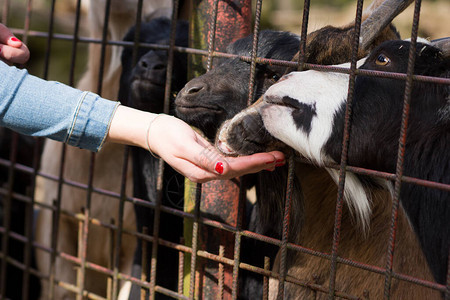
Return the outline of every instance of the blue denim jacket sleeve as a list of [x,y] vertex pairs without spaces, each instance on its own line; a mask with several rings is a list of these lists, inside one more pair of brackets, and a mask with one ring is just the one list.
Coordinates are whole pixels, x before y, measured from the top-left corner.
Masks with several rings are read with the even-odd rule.
[[55,81],[46,81],[31,75],[27,71],[11,67],[0,61],[0,125],[26,135],[46,137],[88,150],[97,151],[101,148],[108,132],[111,121],[119,102],[107,100],[93,93],[81,91]]

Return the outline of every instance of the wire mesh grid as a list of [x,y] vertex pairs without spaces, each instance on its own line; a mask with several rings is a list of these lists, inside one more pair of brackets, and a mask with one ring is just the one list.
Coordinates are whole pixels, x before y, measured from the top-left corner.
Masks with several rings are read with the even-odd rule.
[[[410,284],[411,288],[420,286],[439,291],[444,298],[449,299],[449,275],[445,285],[394,271],[393,264],[397,234],[400,187],[405,182],[450,192],[450,185],[403,176],[404,142],[400,142],[396,172],[393,174],[346,165],[354,81],[357,75],[378,76],[406,80],[403,120],[400,141],[405,140],[411,87],[415,80],[450,85],[450,79],[413,75],[413,66],[415,52],[411,51],[406,75],[375,71],[357,70],[356,65],[363,0],[357,1],[354,37],[350,68],[312,64],[307,62],[305,55],[310,4],[309,0],[304,1],[298,61],[287,61],[257,57],[262,1],[258,0],[252,8],[251,1],[235,1],[231,3],[243,11],[249,7],[254,10],[252,50],[246,57],[228,53],[216,45],[221,42],[217,33],[218,27],[224,12],[220,10],[228,1],[213,0],[207,3],[207,14],[198,16],[209,30],[205,43],[206,48],[182,47],[175,45],[176,27],[179,15],[198,8],[202,1],[183,2],[173,1],[170,36],[170,42],[164,45],[141,42],[139,38],[144,1],[133,1],[136,32],[134,41],[113,40],[107,31],[114,0],[100,1],[104,11],[101,35],[96,38],[81,36],[82,2],[76,1],[73,31],[69,34],[55,33],[55,0],[50,3],[47,30],[34,30],[30,24],[34,2],[28,0],[22,12],[25,16],[23,25],[11,28],[25,42],[31,39],[43,39],[46,43],[43,79],[48,78],[52,44],[59,39],[72,44],[68,84],[75,86],[75,68],[79,44],[96,45],[101,47],[94,93],[104,94],[104,84],[112,47],[133,49],[133,64],[137,63],[138,48],[168,51],[168,60],[163,111],[169,113],[172,90],[172,75],[174,68],[174,53],[186,53],[193,57],[206,57],[206,70],[210,70],[218,58],[230,59],[237,58],[250,63],[248,94],[248,105],[254,101],[255,87],[255,70],[257,65],[276,65],[302,70],[307,69],[347,73],[350,79],[341,165],[326,165],[340,171],[332,239],[332,247],[328,252],[289,241],[290,233],[298,229],[290,227],[295,167],[295,163],[309,163],[306,159],[290,155],[288,161],[288,175],[283,216],[282,232],[279,238],[259,234],[248,228],[244,212],[246,191],[244,181],[230,183],[237,193],[226,191],[225,201],[222,193],[216,193],[210,204],[222,208],[221,202],[232,205],[231,221],[220,218],[209,212],[203,203],[205,194],[215,190],[209,186],[191,184],[187,180],[184,197],[194,199],[191,208],[186,210],[186,202],[171,207],[162,203],[165,165],[159,160],[155,202],[132,195],[127,191],[130,150],[124,149],[121,169],[115,170],[120,176],[119,189],[111,190],[96,186],[96,155],[90,153],[84,167],[88,175],[86,182],[65,177],[66,161],[72,157],[65,145],[58,156],[60,163],[58,174],[48,174],[39,169],[43,141],[36,139],[23,141],[18,134],[5,135],[8,151],[0,160],[6,178],[0,191],[2,200],[0,295],[2,299],[12,298],[33,299],[44,289],[38,282],[46,282],[47,299],[57,299],[65,294],[78,299],[119,299],[127,283],[138,289],[142,298],[164,297],[186,299],[241,298],[243,272],[260,275],[263,298],[289,299],[294,296],[285,290],[293,284],[308,290],[312,298],[370,299],[372,291],[368,290],[362,295],[351,295],[339,281],[339,268],[361,269],[384,277],[384,298],[390,298],[392,286],[400,282]],[[384,265],[373,265],[339,256],[342,218],[349,217],[344,215],[344,184],[346,171],[389,180],[395,184],[392,202],[391,223]],[[325,281],[314,273],[308,278],[297,278],[289,272],[292,262],[288,253],[301,253],[310,258],[315,257],[329,261],[329,275]],[[277,268],[273,268],[275,257],[265,256],[257,267],[241,259],[243,239],[259,241],[278,248]],[[152,228],[143,227],[138,230],[124,226],[126,204],[152,211]],[[133,248],[124,241],[125,236],[138,240],[141,266],[139,275],[121,266],[123,247]],[[179,241],[165,240],[161,233],[161,215],[171,215],[184,222],[184,236]],[[93,195],[102,195],[116,202],[117,213],[106,220],[97,217],[92,205]],[[159,283],[160,276],[175,276],[163,271],[165,262],[160,258],[170,248],[177,254],[175,283],[169,287]],[[35,208],[48,211],[51,217],[51,228],[46,228],[47,244],[42,244],[35,240],[36,222]],[[55,198],[46,203],[38,202],[35,198],[37,176],[57,184]],[[67,187],[85,191],[80,211],[71,211],[62,206],[63,190]],[[61,238],[61,221],[63,217],[77,226],[70,232],[75,240],[74,252],[67,251],[58,244]],[[421,0],[415,2],[411,31],[411,41],[416,44]],[[101,249],[90,249],[93,245],[107,249],[108,256],[103,263],[89,261],[89,253]],[[33,257],[37,250],[47,253],[48,259],[45,271],[36,267]],[[96,227],[105,229],[108,244],[99,245],[94,243]],[[62,261],[70,263],[74,281],[66,280],[59,266]],[[3,5],[2,22],[8,25],[11,2],[6,0]],[[217,235],[220,241],[218,246],[205,245],[212,239],[210,235]],[[99,295],[88,288],[91,284],[103,286]],[[277,286],[275,294],[269,287],[269,278]],[[235,35],[249,34],[250,23],[246,29]],[[93,273],[105,275],[98,282]],[[23,149],[28,160],[23,161]]]

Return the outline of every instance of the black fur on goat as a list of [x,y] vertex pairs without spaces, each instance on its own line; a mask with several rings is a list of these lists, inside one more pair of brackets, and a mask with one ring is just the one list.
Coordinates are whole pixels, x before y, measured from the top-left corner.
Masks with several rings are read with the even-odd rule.
[[[133,48],[125,48],[122,55],[122,70],[119,99],[130,106],[138,109],[155,113],[163,113],[168,56],[168,52],[164,50],[152,50],[148,48],[140,47],[137,53],[137,63],[133,67]],[[179,209],[183,209],[184,177],[167,165],[165,165],[163,177],[163,189],[159,195],[157,189],[157,181],[159,165],[159,160],[152,156],[146,151],[140,148],[132,147],[134,196],[156,204],[159,196],[162,197],[161,201],[162,205]],[[178,252],[173,249],[159,246],[158,257],[156,284],[176,291],[178,274]],[[161,17],[142,24],[138,42],[156,44],[169,45],[171,22],[168,18]],[[159,238],[173,242],[178,243],[183,235],[183,219],[168,213],[161,212],[159,232]],[[187,76],[187,57],[185,53],[174,52],[174,67],[172,73],[172,91],[175,92],[185,85]],[[154,221],[154,209],[139,205],[135,205],[137,230],[142,233],[143,227],[147,227],[149,235],[153,235]],[[188,41],[188,24],[184,21],[177,21],[175,46],[187,47]],[[133,265],[133,276],[140,277],[142,267],[142,240],[138,238],[138,244]],[[140,299],[140,287],[133,285],[131,292],[130,299]],[[134,41],[135,31],[133,26],[124,38],[125,41]],[[147,254],[147,262],[151,262],[151,247],[149,244]],[[163,299],[165,295],[157,294],[157,299]],[[173,102],[172,96],[170,106],[172,108]],[[148,273],[151,267],[147,266]]]
[[[282,141],[319,165],[328,162],[340,163],[344,118],[349,76],[344,74],[307,71],[290,73],[268,90],[261,101],[226,124],[219,137],[218,144],[223,150],[238,149],[242,153],[251,152],[250,146],[244,149],[237,141],[246,138],[257,144],[262,141],[268,145],[276,140],[268,141],[266,136],[260,138],[255,130],[262,121],[266,130],[275,138]],[[352,121],[348,154],[348,164],[355,166],[395,173],[405,86],[405,80],[357,75],[352,108]],[[448,152],[450,145],[450,89],[448,85],[427,82],[413,81],[404,160],[404,175],[450,185],[450,158]],[[400,197],[402,206],[419,240],[429,266],[437,282],[445,285],[448,263],[450,226],[450,192],[405,182],[402,184]],[[410,41],[386,41],[373,50],[360,69],[364,69],[402,73],[406,73]],[[414,74],[445,78],[450,78],[450,62],[448,56],[443,56],[440,50],[426,43],[417,43]],[[357,206],[358,199],[352,199],[353,204]],[[364,190],[362,185],[356,188]]]
[[[358,76],[355,86],[355,100],[353,104],[353,119],[349,152],[349,164],[394,173],[396,169],[397,150],[403,107],[403,100],[405,81],[369,76]],[[450,87],[434,83],[414,81],[412,88],[404,164],[404,175],[450,185],[450,101]],[[436,280],[445,285],[447,273],[450,241],[450,192],[404,182],[402,186],[400,198],[420,241],[428,262]],[[361,69],[406,73],[410,43],[402,41],[393,41],[385,43],[373,51],[364,64]],[[417,43],[414,74],[428,76],[450,78],[450,60],[443,58],[438,48],[422,43]],[[339,161],[341,149],[342,132],[345,104],[343,104],[335,116],[333,131],[323,150],[335,161]]]

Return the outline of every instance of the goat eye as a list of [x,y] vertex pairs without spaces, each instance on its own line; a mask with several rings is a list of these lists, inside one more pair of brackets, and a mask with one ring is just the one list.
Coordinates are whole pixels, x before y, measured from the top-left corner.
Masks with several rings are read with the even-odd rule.
[[272,78],[274,81],[278,81],[280,78],[280,76],[276,74],[275,73],[272,77]]
[[387,65],[390,61],[390,59],[386,56],[384,54],[380,54],[377,58],[375,62],[378,65],[383,66]]

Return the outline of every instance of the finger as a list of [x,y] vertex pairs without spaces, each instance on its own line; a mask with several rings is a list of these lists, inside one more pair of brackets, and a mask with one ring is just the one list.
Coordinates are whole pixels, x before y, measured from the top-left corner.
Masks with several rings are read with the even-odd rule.
[[17,48],[21,48],[23,44],[18,38],[14,36],[14,35],[5,25],[1,24],[0,25],[0,42],[1,44],[5,44],[12,47]]
[[278,151],[272,151],[274,152],[263,153],[259,153],[247,156],[237,157],[227,157],[226,159],[229,169],[224,170],[223,176],[229,178],[240,176],[244,174],[255,173],[264,170],[273,170],[277,167],[281,166],[285,164],[285,159],[284,154]]
[[16,48],[5,45],[0,46],[0,59],[9,63],[15,63],[22,64],[28,61],[30,54],[28,49],[24,43],[21,48]]
[[175,170],[193,182],[199,183],[203,183],[215,179],[219,179],[218,177],[219,175],[213,172],[211,172],[202,168],[187,160],[180,158],[171,158],[165,161],[172,166]]

